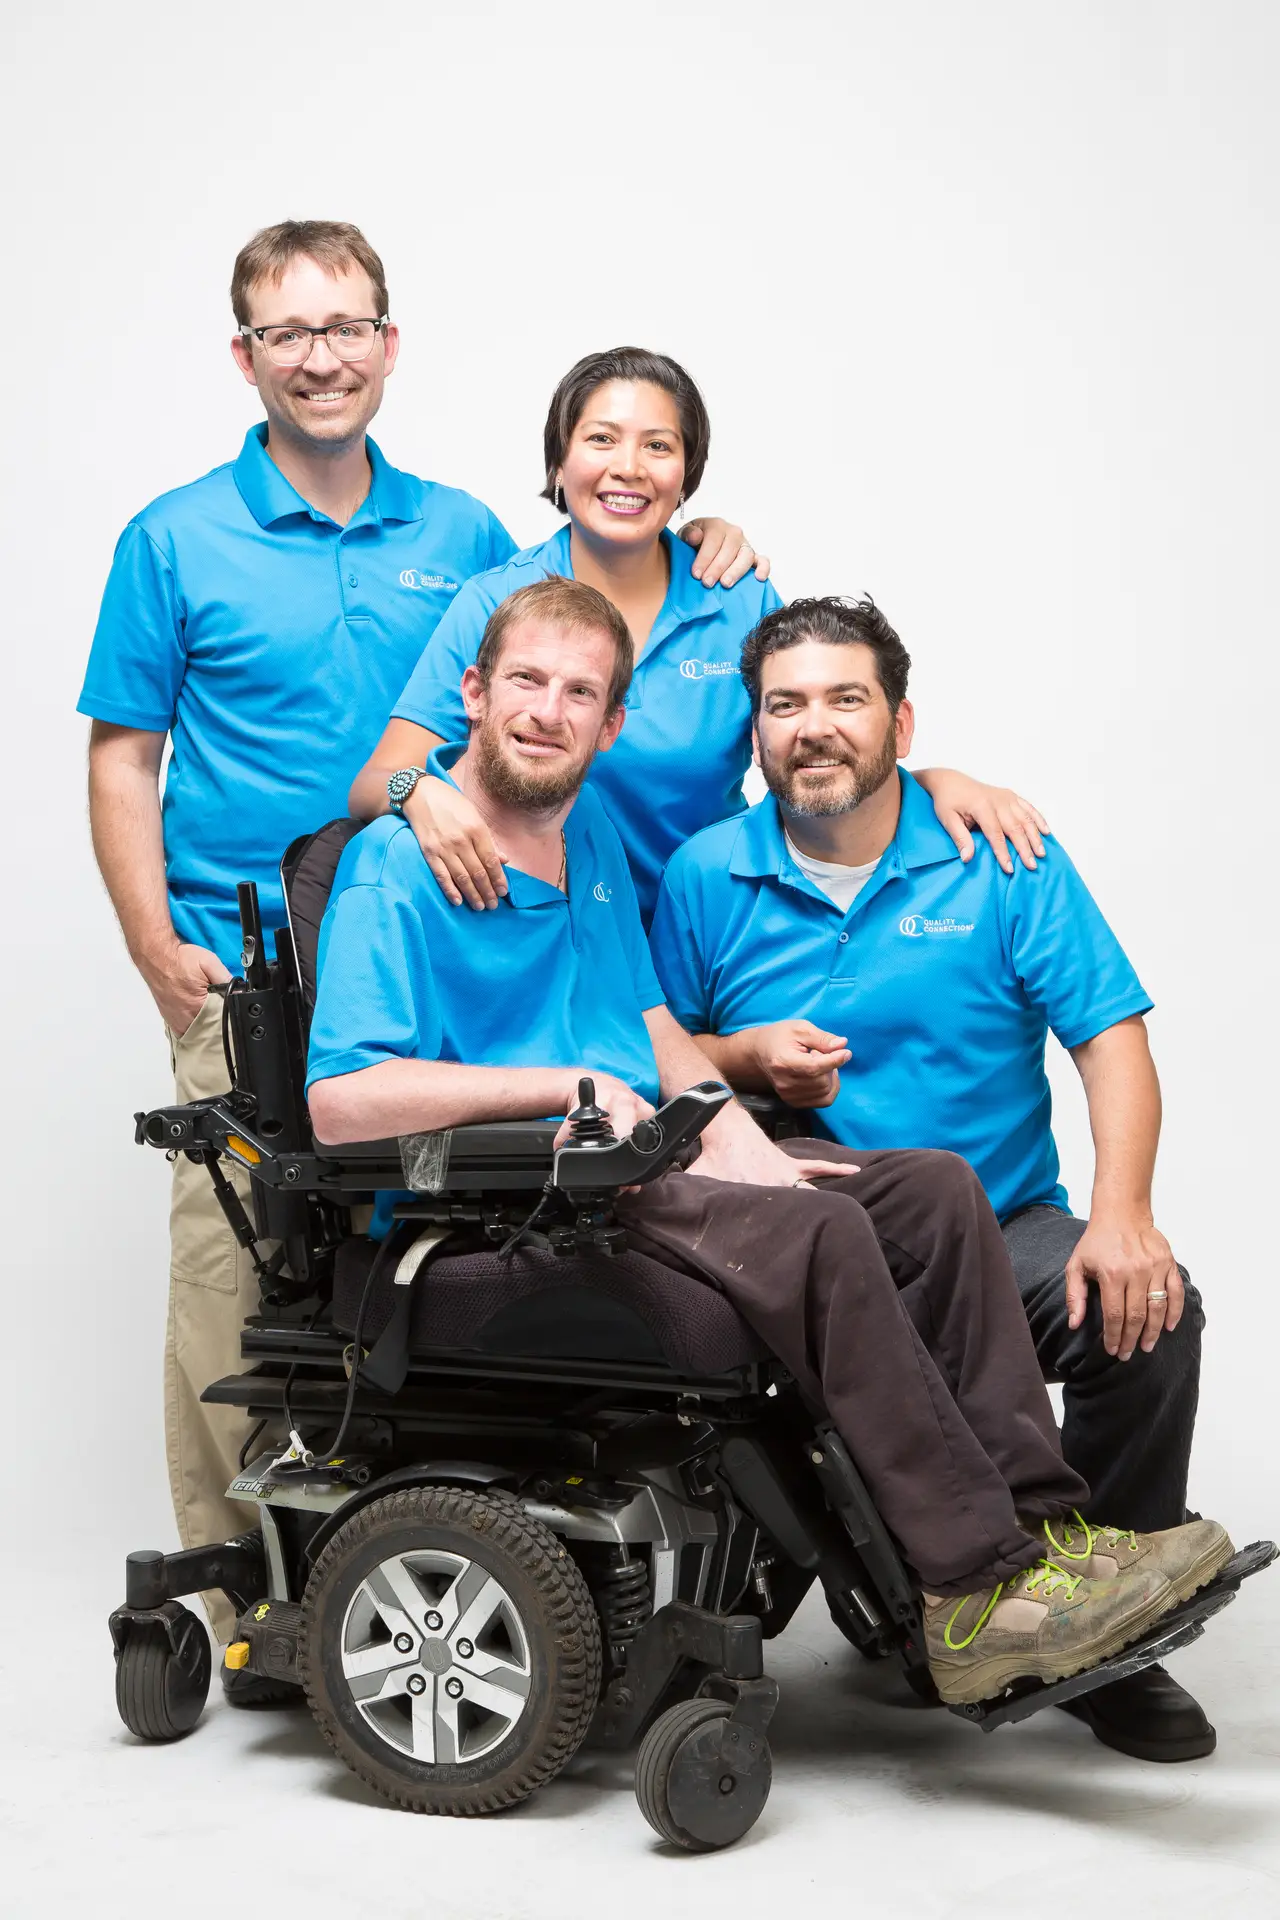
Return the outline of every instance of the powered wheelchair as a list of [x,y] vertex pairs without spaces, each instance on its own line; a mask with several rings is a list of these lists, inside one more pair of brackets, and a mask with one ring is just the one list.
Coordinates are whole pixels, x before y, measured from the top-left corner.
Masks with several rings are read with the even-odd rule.
[[[641,1811],[664,1841],[695,1851],[731,1844],[757,1820],[771,1786],[768,1728],[779,1694],[761,1655],[818,1580],[838,1628],[865,1657],[895,1659],[915,1692],[933,1699],[917,1593],[839,1435],[713,1286],[631,1250],[611,1205],[620,1189],[645,1183],[679,1161],[729,1094],[715,1081],[688,1090],[619,1141],[584,1079],[566,1143],[553,1151],[556,1122],[500,1123],[331,1149],[313,1140],[303,1090],[319,928],[341,851],[359,823],[341,819],[292,844],[281,867],[288,921],[267,958],[255,888],[239,888],[245,960],[224,1001],[228,1092],[135,1116],[137,1141],[202,1162],[260,1279],[261,1307],[242,1330],[243,1372],[210,1384],[205,1400],[242,1409],[251,1428],[229,1496],[257,1508],[258,1526],[229,1542],[127,1556],[124,1603],[112,1616],[118,1711],[135,1736],[164,1742],[190,1731],[211,1682],[209,1637],[183,1597],[220,1587],[239,1617],[227,1664],[300,1691],[334,1752],[374,1790],[412,1811],[474,1815],[510,1807],[553,1778],[584,1741],[619,1750],[640,1742],[634,1785]],[[956,1711],[986,1731],[1141,1669],[1189,1641],[1277,1551],[1260,1542],[1121,1657],[1054,1686],[1030,1682]],[[393,1230],[378,1244],[360,1230],[377,1195],[395,1194]],[[756,1116],[776,1134],[799,1132],[802,1118],[760,1101]],[[252,1219],[224,1169],[229,1161],[250,1175]]]

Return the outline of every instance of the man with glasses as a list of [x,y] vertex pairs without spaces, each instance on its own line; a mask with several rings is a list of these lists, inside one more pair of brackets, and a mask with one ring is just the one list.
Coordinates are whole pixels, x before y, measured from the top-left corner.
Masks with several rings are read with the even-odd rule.
[[[130,522],[117,544],[78,710],[91,717],[90,812],[95,851],[131,955],[165,1020],[181,1101],[225,1088],[221,990],[240,960],[235,882],[256,881],[268,931],[285,921],[277,861],[290,839],[345,811],[347,792],[443,612],[464,580],[509,559],[516,546],[493,512],[468,494],[395,470],[366,436],[399,350],[381,260],[355,226],[316,220],[263,229],[238,255],[232,276],[233,356],[267,413],[234,461],[154,501]],[[166,1382],[166,1438],[173,1495],[183,1544],[233,1535],[251,1514],[224,1499],[244,1433],[239,1414],[199,1403],[204,1386],[239,1367],[239,1327],[258,1302],[253,1267],[227,1227],[204,1169],[180,1158],[175,1168]],[[695,535],[704,585],[739,577],[756,559],[736,529],[705,521]],[[225,1602],[210,1596],[215,1628],[231,1625]],[[173,744],[161,803],[158,784],[167,735]]]

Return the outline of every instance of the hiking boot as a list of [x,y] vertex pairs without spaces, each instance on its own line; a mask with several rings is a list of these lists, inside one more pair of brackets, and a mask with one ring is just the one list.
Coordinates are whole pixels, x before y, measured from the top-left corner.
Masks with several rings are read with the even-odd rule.
[[926,1648],[933,1678],[944,1703],[969,1703],[994,1698],[1016,1679],[1060,1680],[1101,1664],[1141,1637],[1158,1618],[1178,1603],[1172,1584],[1155,1567],[1141,1568],[1111,1580],[1095,1580],[1046,1557],[989,1592],[970,1595],[960,1600],[925,1597]]
[[1178,1600],[1183,1602],[1211,1581],[1233,1555],[1234,1547],[1224,1528],[1214,1521],[1200,1520],[1152,1534],[1089,1524],[1076,1511],[1067,1519],[1042,1523],[1053,1560],[1065,1569],[1082,1573],[1094,1581],[1120,1578],[1139,1569],[1157,1569],[1174,1587]]

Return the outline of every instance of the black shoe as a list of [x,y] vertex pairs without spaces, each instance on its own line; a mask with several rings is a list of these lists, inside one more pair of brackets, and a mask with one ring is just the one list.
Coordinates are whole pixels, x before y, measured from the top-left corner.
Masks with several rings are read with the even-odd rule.
[[1061,1704],[1063,1709],[1086,1723],[1103,1744],[1131,1756],[1159,1762],[1174,1762],[1203,1758],[1216,1748],[1216,1732],[1196,1700],[1158,1665],[1152,1665],[1131,1676]]
[[238,1708],[272,1708],[305,1704],[305,1697],[300,1686],[255,1675],[244,1669],[230,1669],[223,1663],[221,1667],[222,1690],[227,1701]]

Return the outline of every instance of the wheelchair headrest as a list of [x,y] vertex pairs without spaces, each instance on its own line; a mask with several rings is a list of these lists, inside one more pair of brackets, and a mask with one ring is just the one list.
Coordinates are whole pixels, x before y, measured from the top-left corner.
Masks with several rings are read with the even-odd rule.
[[327,907],[340,858],[347,844],[362,828],[363,822],[347,817],[332,820],[312,833],[293,840],[281,860],[280,875],[308,1026],[315,1005],[317,982],[317,961],[320,926]]

